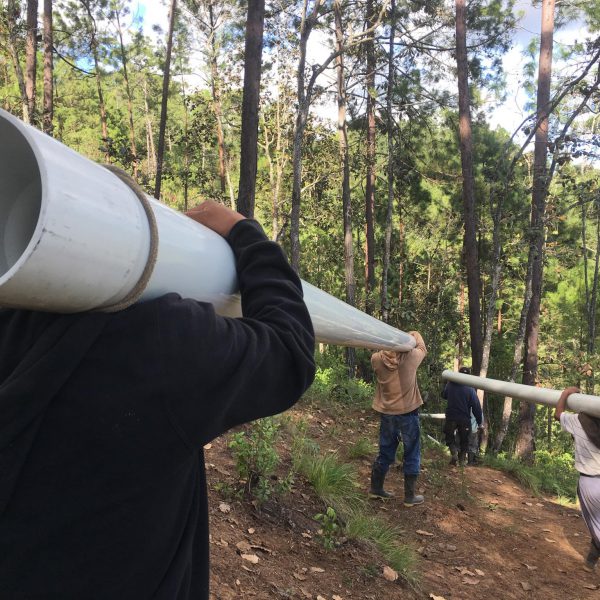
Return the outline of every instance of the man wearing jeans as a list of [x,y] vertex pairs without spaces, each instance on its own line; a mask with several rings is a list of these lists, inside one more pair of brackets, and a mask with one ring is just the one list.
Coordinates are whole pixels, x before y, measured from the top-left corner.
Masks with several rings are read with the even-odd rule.
[[383,350],[373,354],[371,361],[377,380],[376,394],[372,405],[374,410],[380,413],[380,428],[379,453],[372,467],[370,492],[373,497],[388,498],[394,496],[383,488],[384,481],[390,465],[394,463],[397,449],[401,439],[404,447],[404,458],[403,465],[405,492],[404,505],[408,507],[425,502],[423,496],[415,494],[415,487],[420,468],[420,437],[419,408],[423,403],[417,383],[417,370],[426,355],[426,348],[422,337],[417,331],[410,332],[416,342],[416,346],[408,352],[397,352]]

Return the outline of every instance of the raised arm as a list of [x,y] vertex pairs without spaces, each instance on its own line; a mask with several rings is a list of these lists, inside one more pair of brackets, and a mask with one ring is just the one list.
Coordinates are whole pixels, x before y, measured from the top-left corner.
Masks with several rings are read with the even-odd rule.
[[225,236],[234,251],[244,317],[236,319],[217,316],[212,305],[174,297],[163,313],[158,316],[165,367],[168,371],[164,384],[170,411],[176,426],[191,447],[197,447],[236,425],[283,411],[293,405],[310,384],[314,376],[314,336],[310,316],[303,301],[301,283],[278,244],[269,241],[256,221],[246,219],[221,205],[210,203],[190,212],[189,216]]
[[567,400],[570,395],[574,393],[579,393],[580,389],[574,386],[572,386],[563,390],[560,397],[554,413],[555,420],[560,421],[560,416],[566,409]]

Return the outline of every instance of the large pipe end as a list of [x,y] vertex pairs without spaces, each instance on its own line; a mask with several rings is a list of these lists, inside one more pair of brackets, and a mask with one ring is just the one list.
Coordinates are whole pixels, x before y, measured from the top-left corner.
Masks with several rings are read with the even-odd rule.
[[26,253],[28,247],[33,239],[40,216],[42,201],[42,192],[41,175],[35,155],[30,144],[23,134],[11,120],[3,112],[0,116],[0,188],[0,285],[8,279]]

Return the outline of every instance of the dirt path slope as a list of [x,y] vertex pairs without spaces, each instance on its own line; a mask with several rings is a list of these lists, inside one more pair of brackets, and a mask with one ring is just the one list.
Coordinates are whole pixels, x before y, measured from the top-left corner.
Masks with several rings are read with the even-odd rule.
[[[589,535],[577,509],[560,505],[551,497],[536,497],[506,474],[486,467],[450,468],[444,454],[434,451],[426,452],[419,486],[426,497],[425,505],[406,509],[399,500],[369,502],[376,513],[401,530],[402,541],[412,546],[418,553],[419,585],[412,587],[401,581],[389,582],[382,575],[384,562],[377,551],[365,544],[345,540],[338,549],[326,550],[318,538],[319,525],[312,518],[324,508],[308,485],[298,479],[291,493],[276,501],[267,502],[259,512],[248,500],[236,500],[223,491],[236,484],[235,469],[225,438],[220,438],[206,452],[210,491],[211,537],[211,600],[229,600],[245,598],[269,599],[360,600],[436,598],[470,600],[485,598],[509,599],[572,600],[600,599],[600,575],[586,573],[582,568],[583,555],[588,551]],[[343,456],[345,447],[354,441],[357,422],[362,434],[376,441],[377,423],[368,416],[330,414],[317,410],[310,415],[310,434],[325,451],[335,450]],[[397,469],[392,469],[386,482],[393,491],[401,493],[402,475]],[[370,459],[355,461],[366,490],[368,483]]]

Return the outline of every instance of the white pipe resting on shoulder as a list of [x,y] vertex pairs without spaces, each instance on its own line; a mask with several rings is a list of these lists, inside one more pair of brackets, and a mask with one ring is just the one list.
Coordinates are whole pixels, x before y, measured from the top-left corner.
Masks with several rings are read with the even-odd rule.
[[[561,391],[491,379],[445,370],[442,374],[442,379],[466,385],[492,393],[546,406],[556,407],[561,394]],[[600,418],[600,397],[578,393],[570,395],[567,401],[567,408],[575,413],[583,412],[592,416]]]
[[[0,306],[66,313],[103,309],[119,303],[136,285],[148,260],[150,245],[149,224],[140,201],[129,187],[111,172],[0,109]],[[220,315],[241,316],[234,256],[227,242],[216,233],[149,197],[157,225],[159,242],[157,261],[140,301],[149,300],[170,292],[189,298],[212,303]],[[413,337],[360,311],[303,281],[304,295],[319,342],[376,349],[407,351],[416,345]]]

